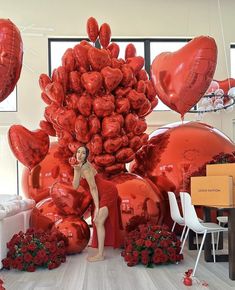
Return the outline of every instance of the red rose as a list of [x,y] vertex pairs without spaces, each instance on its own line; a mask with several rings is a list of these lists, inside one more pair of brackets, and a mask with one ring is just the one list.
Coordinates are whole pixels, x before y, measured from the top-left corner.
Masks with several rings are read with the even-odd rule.
[[149,248],[152,246],[152,242],[150,240],[146,240],[145,242],[145,246]]
[[32,265],[29,265],[26,269],[26,271],[30,272],[34,272],[36,270],[35,266],[31,264]]
[[33,258],[31,254],[28,252],[24,254],[23,257],[23,258],[26,263],[30,263],[31,262]]
[[144,244],[144,240],[143,239],[139,239],[136,241],[136,245],[139,246],[143,246]]

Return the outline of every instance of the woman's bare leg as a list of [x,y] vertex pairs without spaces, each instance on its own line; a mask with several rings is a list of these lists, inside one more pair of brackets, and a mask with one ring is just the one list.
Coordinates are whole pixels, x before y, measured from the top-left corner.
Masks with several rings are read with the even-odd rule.
[[95,223],[97,232],[98,244],[98,253],[94,256],[88,257],[88,261],[92,262],[104,260],[104,254],[103,256],[104,249],[105,233],[105,229],[104,224],[108,216],[108,209],[107,207],[103,207],[99,209],[98,217],[96,219]]

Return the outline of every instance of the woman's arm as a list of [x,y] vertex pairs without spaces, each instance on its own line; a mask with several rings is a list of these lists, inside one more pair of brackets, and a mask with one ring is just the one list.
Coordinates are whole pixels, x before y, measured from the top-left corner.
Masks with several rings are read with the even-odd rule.
[[79,166],[74,166],[74,173],[73,182],[72,184],[74,189],[77,189],[79,186],[81,175],[81,167]]

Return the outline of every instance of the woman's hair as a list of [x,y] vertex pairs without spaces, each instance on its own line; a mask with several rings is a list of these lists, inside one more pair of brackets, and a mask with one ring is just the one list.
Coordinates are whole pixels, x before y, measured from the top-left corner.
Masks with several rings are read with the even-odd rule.
[[83,163],[84,165],[86,163],[89,155],[89,149],[84,145],[80,146],[79,146],[76,151],[76,154],[79,148],[84,148],[85,150],[85,155],[86,153],[85,159]]

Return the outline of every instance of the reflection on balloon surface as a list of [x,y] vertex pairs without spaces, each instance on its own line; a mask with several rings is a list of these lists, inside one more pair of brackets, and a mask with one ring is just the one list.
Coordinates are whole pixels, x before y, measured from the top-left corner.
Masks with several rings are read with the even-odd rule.
[[[210,162],[213,162],[217,155],[222,154],[232,154],[235,150],[235,145],[229,138],[217,129],[206,124],[194,122],[188,122],[186,123],[178,123],[170,124],[158,129],[151,134],[147,145],[143,146],[137,153],[135,160],[131,165],[131,171],[151,179],[158,188],[161,193],[161,197],[164,198],[166,204],[164,208],[168,208],[168,202],[167,191],[173,191],[178,195],[180,191],[186,191],[190,192],[190,177],[193,175],[205,175],[205,165]],[[169,215],[169,210],[167,214]]]
[[68,239],[68,245],[65,251],[69,254],[80,253],[87,245],[89,241],[90,237],[90,231],[89,227],[86,222],[82,219],[78,217],[74,216],[70,216],[57,221],[55,224],[55,228],[65,235]]
[[118,194],[122,200],[121,203],[121,212],[122,220],[124,228],[131,217],[138,215],[146,217],[146,218],[154,221],[157,223],[161,217],[161,199],[160,192],[153,186],[151,186],[147,179],[141,177],[135,174],[127,173],[122,173],[124,174],[119,174],[111,178],[111,181],[114,182],[118,190]]

